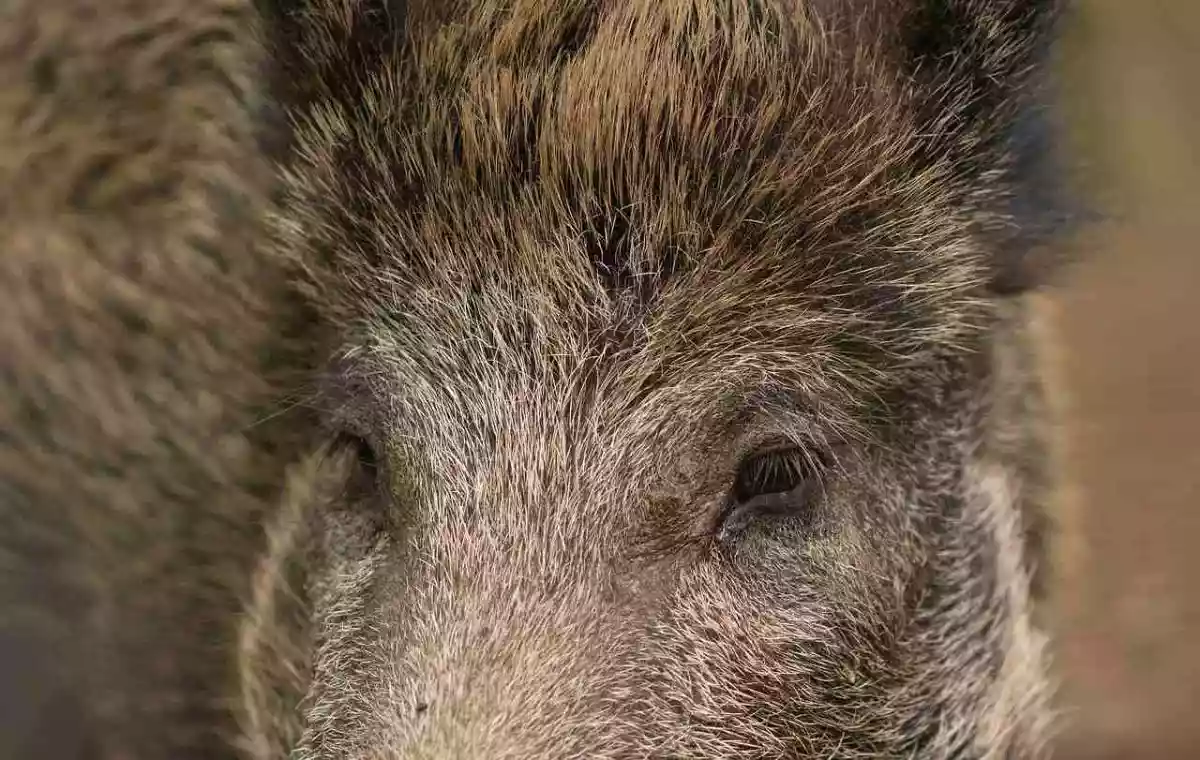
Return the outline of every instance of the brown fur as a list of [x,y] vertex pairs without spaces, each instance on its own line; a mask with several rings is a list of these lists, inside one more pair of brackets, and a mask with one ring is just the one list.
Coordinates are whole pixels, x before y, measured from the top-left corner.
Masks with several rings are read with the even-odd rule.
[[270,291],[283,281],[271,260],[252,253],[271,173],[257,145],[253,113],[261,55],[242,37],[254,27],[253,9],[235,0],[18,1],[6,4],[0,27],[0,221],[0,355],[4,370],[0,406],[0,514],[4,561],[2,626],[7,659],[39,666],[6,687],[14,703],[26,703],[42,723],[9,728],[0,756],[55,757],[48,744],[70,737],[93,744],[86,756],[113,757],[181,757],[203,755],[231,737],[227,685],[234,682],[231,619],[241,604],[247,563],[261,542],[257,524],[275,498],[279,469],[243,435],[270,407],[263,357],[279,348]]
[[[89,718],[107,757],[217,756],[228,739],[249,758],[1034,757],[1048,722],[1041,635],[1032,621],[1033,532],[1041,488],[1036,374],[1024,349],[1021,294],[1041,277],[1033,256],[1048,217],[1026,213],[1038,144],[1018,138],[1055,4],[1029,0],[483,1],[263,0],[263,22],[235,0],[119,3],[92,25],[66,0],[21,3],[0,35],[5,157],[2,355],[6,357],[0,474],[14,583],[4,591],[26,606],[36,592],[54,635],[39,642],[22,619],[6,627],[23,648],[66,652],[64,675],[86,674]],[[738,472],[753,453],[787,444],[810,483],[796,509],[721,530]],[[279,188],[267,162],[279,150]]]

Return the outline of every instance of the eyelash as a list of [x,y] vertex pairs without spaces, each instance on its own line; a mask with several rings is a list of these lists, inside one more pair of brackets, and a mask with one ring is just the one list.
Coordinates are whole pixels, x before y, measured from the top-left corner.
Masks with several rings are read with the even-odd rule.
[[802,481],[808,478],[814,469],[801,450],[797,448],[773,450],[757,454],[745,460],[739,468],[733,491],[734,500],[744,500],[761,495],[791,491]]
[[823,492],[821,463],[797,446],[772,450],[756,454],[743,461],[733,484],[727,505],[716,527],[717,541],[726,542],[732,540],[754,522],[764,517],[788,517],[802,515],[813,507]]

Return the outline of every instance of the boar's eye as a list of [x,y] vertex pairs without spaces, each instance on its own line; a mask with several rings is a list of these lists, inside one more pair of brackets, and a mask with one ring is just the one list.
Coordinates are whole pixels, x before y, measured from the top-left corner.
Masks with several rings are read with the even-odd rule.
[[764,495],[788,492],[800,485],[811,475],[813,470],[804,453],[798,448],[785,448],[771,450],[753,455],[744,461],[739,468],[733,491],[734,500],[743,501]]
[[347,450],[354,459],[354,470],[347,487],[348,495],[352,498],[368,498],[377,491],[379,476],[379,461],[374,446],[364,437],[344,432],[337,438],[337,449]]
[[718,540],[725,541],[734,537],[757,519],[765,517],[803,516],[813,505],[822,492],[820,467],[809,453],[796,446],[768,451],[751,456],[740,467],[717,533]]

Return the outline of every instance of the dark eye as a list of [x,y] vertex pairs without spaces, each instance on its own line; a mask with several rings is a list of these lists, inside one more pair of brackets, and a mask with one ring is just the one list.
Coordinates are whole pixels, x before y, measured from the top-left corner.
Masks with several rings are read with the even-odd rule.
[[379,460],[371,443],[364,437],[343,432],[338,438],[337,447],[342,450],[346,450],[354,458],[355,466],[350,480],[347,485],[348,495],[352,498],[367,498],[374,494],[378,486],[379,470]]
[[752,522],[760,517],[802,515],[814,502],[821,492],[820,468],[809,453],[797,447],[790,447],[756,454],[744,461],[740,467],[730,494],[729,502],[717,532],[718,540],[725,541],[741,532]]
[[797,448],[790,448],[770,451],[754,455],[743,462],[739,469],[733,491],[734,501],[744,501],[760,496],[791,491],[804,482],[813,468],[809,465],[803,452]]

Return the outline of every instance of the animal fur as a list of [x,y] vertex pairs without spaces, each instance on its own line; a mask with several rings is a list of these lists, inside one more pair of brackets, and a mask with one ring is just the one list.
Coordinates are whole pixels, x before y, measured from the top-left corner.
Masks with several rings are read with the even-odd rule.
[[[92,756],[299,758],[1023,758],[1040,756],[1049,722],[1043,636],[1032,620],[1038,497],[1043,491],[1038,378],[1025,350],[1023,294],[1045,279],[1039,252],[1058,218],[1042,199],[1041,142],[1025,139],[1058,4],[1049,0],[441,0],[263,0],[256,9],[236,0],[16,0],[0,28],[2,269],[0,443],[6,608],[3,635],[22,659],[44,663],[27,687],[72,692],[54,727],[92,738]],[[755,453],[782,445],[799,452],[810,487],[800,510],[722,527],[739,472]]]

